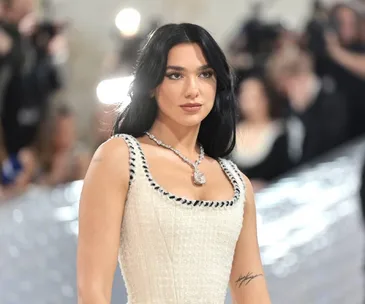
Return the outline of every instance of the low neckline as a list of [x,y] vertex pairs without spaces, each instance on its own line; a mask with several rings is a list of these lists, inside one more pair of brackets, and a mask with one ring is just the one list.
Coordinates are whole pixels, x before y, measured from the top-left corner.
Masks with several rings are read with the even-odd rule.
[[[241,192],[238,181],[236,179],[227,167],[222,158],[218,158],[217,160],[220,167],[223,172],[228,179],[233,190],[233,195],[230,199],[217,201],[215,200],[203,200],[193,199],[177,195],[172,193],[168,191],[158,183],[153,177],[150,171],[148,163],[140,142],[137,138],[131,136],[135,142],[141,156],[142,166],[144,174],[153,190],[161,194],[170,200],[189,206],[216,207],[227,207],[232,206],[240,199]],[[233,170],[237,173],[240,178],[241,182],[243,182],[239,173],[234,166],[231,166]]]

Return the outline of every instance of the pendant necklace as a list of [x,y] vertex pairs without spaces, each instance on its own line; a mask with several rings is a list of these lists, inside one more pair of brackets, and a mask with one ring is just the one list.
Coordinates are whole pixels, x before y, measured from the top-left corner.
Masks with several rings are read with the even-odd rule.
[[205,184],[206,182],[206,178],[204,174],[200,171],[198,167],[204,158],[205,156],[204,150],[202,145],[200,143],[199,145],[200,151],[198,160],[194,162],[191,161],[180,152],[169,145],[165,144],[160,140],[159,140],[153,135],[148,132],[144,133],[153,141],[158,145],[165,148],[170,150],[173,152],[182,159],[182,160],[193,168],[193,176],[192,176],[194,184],[201,186]]

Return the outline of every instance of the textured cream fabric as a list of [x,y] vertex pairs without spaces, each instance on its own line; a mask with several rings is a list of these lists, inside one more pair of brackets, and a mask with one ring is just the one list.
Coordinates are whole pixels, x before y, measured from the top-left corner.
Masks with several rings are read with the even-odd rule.
[[153,180],[139,143],[136,139],[128,135],[119,135],[125,139],[129,147],[130,155],[130,169],[131,173],[130,186],[125,206],[121,232],[119,262],[126,285],[128,296],[128,304],[196,304],[200,303],[213,304],[224,304],[236,244],[242,225],[245,194],[245,186],[236,166],[228,160],[220,160],[222,167],[227,174],[235,188],[235,196],[233,200],[224,202],[202,201],[190,201],[173,195],[165,191]]

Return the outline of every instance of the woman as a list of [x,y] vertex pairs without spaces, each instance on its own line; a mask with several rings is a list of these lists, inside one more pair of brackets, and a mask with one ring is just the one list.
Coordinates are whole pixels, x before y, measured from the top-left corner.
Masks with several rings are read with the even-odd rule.
[[57,109],[56,114],[52,122],[52,131],[49,137],[50,137],[46,142],[45,153],[42,153],[41,160],[43,172],[39,179],[40,184],[55,185],[80,180],[84,178],[90,161],[91,155],[86,147],[77,140],[76,124],[74,114],[70,108],[64,105]]
[[236,162],[240,170],[246,174],[251,180],[255,190],[258,190],[263,187],[269,182],[281,175],[289,169],[288,138],[283,122],[281,121],[282,109],[279,101],[264,78],[258,75],[254,75],[247,79],[240,84],[238,96],[242,119],[237,127],[237,138],[236,147],[232,155],[233,160]]
[[105,143],[96,151],[86,176],[80,204],[78,258],[78,281],[79,303],[110,303],[113,277],[118,256],[128,293],[128,303],[224,303],[226,288],[230,282],[233,297],[237,303],[270,303],[259,252],[256,229],[256,216],[254,199],[250,183],[230,161],[220,158],[229,154],[235,143],[235,105],[231,73],[224,55],[209,33],[199,26],[190,24],[169,24],[157,29],[151,36],[141,52],[130,91],[131,104],[116,123],[113,138]]

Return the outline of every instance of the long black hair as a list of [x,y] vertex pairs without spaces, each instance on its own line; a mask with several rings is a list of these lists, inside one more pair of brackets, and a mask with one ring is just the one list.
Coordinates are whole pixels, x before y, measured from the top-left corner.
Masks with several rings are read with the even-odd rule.
[[134,78],[129,91],[131,102],[126,109],[118,117],[114,126],[113,134],[129,134],[135,137],[140,137],[152,127],[158,112],[158,107],[155,98],[151,96],[154,89],[162,83],[166,70],[167,60],[169,51],[175,46],[182,43],[198,43],[210,67],[215,71],[217,79],[217,90],[214,105],[211,111],[201,124],[198,136],[198,140],[204,147],[206,154],[214,158],[227,156],[233,150],[236,140],[235,135],[237,107],[234,92],[234,78],[225,56],[216,42],[208,32],[198,25],[183,23],[181,24],[168,24],[161,27],[151,34],[139,55],[134,74]]

